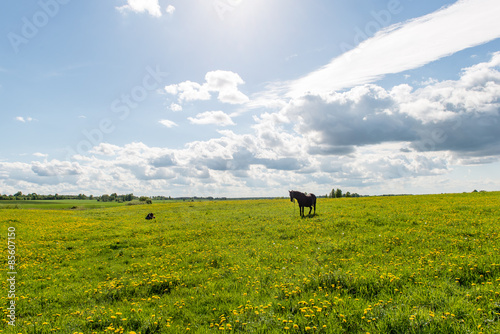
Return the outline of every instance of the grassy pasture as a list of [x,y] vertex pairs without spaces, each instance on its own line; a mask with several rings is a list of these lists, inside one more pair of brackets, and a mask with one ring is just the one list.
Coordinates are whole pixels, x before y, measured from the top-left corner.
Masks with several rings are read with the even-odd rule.
[[115,202],[102,202],[95,200],[68,200],[8,200],[0,201],[0,209],[48,209],[89,209],[100,208],[113,207],[125,205],[130,202],[121,203]]
[[[200,333],[223,331],[268,333],[500,333],[500,193],[489,193],[333,199],[318,199],[317,216],[300,219],[297,205],[287,200],[263,200],[165,203],[140,206],[122,206],[82,210],[24,209],[0,209],[0,224],[4,242],[2,249],[2,284],[0,309],[4,314],[0,328],[1,333],[181,333],[188,331]],[[9,226],[16,228],[16,328],[7,326],[8,298],[6,237]],[[147,212],[155,212],[156,221],[143,220]]]

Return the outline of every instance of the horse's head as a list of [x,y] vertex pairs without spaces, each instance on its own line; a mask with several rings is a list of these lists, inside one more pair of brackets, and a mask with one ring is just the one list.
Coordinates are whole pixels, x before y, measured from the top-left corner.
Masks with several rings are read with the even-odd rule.
[[291,202],[294,202],[293,191],[294,190],[290,191],[289,192]]

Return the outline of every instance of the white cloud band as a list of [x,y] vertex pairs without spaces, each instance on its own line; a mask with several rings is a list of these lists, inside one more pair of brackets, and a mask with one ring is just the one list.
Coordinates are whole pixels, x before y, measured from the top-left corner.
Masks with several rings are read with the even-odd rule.
[[482,44],[500,37],[500,25],[498,21],[500,14],[500,2],[496,0],[460,0],[454,4],[432,13],[400,24],[395,24],[380,31],[373,37],[363,42],[355,48],[334,59],[328,64],[318,70],[290,83],[288,97],[296,97],[308,94],[322,94],[376,81],[386,74],[397,73],[418,67],[467,48]]

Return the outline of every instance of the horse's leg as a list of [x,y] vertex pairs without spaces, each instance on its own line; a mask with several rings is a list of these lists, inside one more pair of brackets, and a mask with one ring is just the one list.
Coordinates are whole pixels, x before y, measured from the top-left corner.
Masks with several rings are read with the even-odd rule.
[[310,216],[312,210],[312,206],[310,206],[310,210],[308,215]]

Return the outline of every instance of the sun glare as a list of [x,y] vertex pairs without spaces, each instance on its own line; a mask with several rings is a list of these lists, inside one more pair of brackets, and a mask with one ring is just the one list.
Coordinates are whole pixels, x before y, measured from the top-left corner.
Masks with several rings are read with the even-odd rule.
[[273,15],[273,8],[271,8],[276,6],[262,0],[247,1],[243,0],[214,0],[212,6],[217,24],[224,28],[227,33],[233,33],[238,34],[245,33],[249,33],[261,27],[266,26],[268,27]]

